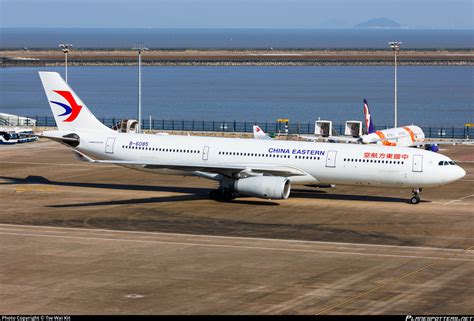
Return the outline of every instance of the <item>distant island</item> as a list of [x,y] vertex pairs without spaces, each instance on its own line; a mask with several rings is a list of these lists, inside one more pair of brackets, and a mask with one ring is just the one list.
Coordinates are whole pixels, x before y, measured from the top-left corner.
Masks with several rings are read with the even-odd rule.
[[400,28],[401,26],[399,23],[393,20],[383,17],[379,18],[374,18],[364,22],[358,24],[353,27],[355,28]]

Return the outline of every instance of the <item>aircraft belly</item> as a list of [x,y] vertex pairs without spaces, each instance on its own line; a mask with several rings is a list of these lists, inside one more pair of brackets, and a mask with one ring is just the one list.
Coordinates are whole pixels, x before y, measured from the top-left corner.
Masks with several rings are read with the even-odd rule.
[[339,170],[335,169],[333,173],[325,171],[325,174],[317,178],[321,183],[330,184],[361,185],[383,187],[402,187],[406,184],[405,176],[401,171],[395,170],[374,170],[368,171],[358,167],[357,165],[353,167],[345,167]]
[[383,170],[379,170],[377,175],[374,175],[378,178],[375,181],[380,184],[389,184],[389,186],[403,186],[405,183],[405,177],[401,171],[397,170],[391,170],[381,169]]
[[132,169],[140,171],[158,174],[169,175],[189,176],[193,176],[195,175],[193,171],[173,170],[174,169],[160,168],[145,168],[144,166],[140,165],[119,165],[121,166]]

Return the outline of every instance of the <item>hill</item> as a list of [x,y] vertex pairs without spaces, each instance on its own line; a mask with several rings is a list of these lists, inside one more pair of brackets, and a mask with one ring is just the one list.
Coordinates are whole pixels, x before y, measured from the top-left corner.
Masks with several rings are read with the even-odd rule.
[[401,26],[399,23],[393,20],[383,17],[379,18],[374,18],[364,22],[358,24],[353,27],[357,28],[400,28]]

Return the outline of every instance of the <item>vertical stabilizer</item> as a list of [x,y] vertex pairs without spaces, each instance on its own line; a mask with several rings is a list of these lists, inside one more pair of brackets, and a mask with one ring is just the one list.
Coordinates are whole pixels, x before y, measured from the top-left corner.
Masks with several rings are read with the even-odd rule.
[[254,139],[264,139],[266,140],[271,139],[258,125],[254,125],[253,128],[253,133]]
[[84,130],[97,132],[112,131],[112,130],[101,123],[90,111],[82,101],[74,92],[57,72],[39,72],[40,77],[55,120],[58,128],[58,130],[75,132]]
[[365,122],[367,133],[368,134],[374,133],[376,131],[371,116],[368,104],[366,99],[363,100],[364,104],[364,110]]

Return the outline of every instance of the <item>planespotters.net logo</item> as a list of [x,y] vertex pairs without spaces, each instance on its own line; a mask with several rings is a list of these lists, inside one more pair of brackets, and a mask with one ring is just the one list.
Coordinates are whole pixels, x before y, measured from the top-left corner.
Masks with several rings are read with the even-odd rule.
[[405,321],[474,321],[474,316],[417,316],[407,315],[405,319]]

